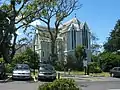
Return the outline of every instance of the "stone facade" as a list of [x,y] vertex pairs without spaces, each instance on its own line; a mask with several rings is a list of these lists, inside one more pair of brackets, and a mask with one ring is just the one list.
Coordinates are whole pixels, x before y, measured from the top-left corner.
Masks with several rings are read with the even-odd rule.
[[[78,19],[74,18],[73,19],[65,23],[59,27],[60,29],[56,42],[56,45],[55,50],[58,55],[59,60],[67,59],[65,57],[68,55],[73,55],[74,57],[74,51],[77,45],[82,45],[86,47],[87,59],[89,63],[91,60],[91,52],[90,35],[90,30],[86,22],[85,23],[81,23]],[[51,42],[49,38],[49,32],[48,34],[47,29],[48,28],[40,26],[40,31],[37,31],[35,37],[34,41],[35,45],[35,50],[40,56],[40,62],[43,61],[48,60],[50,59],[51,47]]]

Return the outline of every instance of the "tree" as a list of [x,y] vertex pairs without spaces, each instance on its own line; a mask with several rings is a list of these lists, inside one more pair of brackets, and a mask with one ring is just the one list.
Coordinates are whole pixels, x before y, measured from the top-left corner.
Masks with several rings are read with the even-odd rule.
[[[78,9],[77,2],[78,4],[78,0],[51,0],[44,2],[44,9],[38,13],[36,14],[35,15],[36,18],[43,22],[44,22],[47,27],[47,32],[50,34],[46,37],[50,38],[51,42],[51,59],[52,61],[50,62],[55,62],[55,61],[57,57],[55,50],[56,45],[55,47],[55,45],[57,37],[58,34],[60,29],[59,27],[62,21],[68,16],[75,10]],[[39,7],[39,3],[41,3],[41,0],[38,0],[38,6],[35,8]],[[39,26],[37,28],[39,31]],[[41,13],[43,14],[40,14]],[[55,27],[52,27],[53,26]]]
[[[9,73],[7,72],[12,73],[13,70],[16,64],[23,64],[24,63],[29,65],[30,67],[30,68],[34,69],[38,69],[39,60],[39,56],[36,52],[35,54],[34,51],[32,49],[28,48],[23,52],[18,54],[16,54],[10,64],[6,64],[6,72]],[[2,61],[2,57],[1,60],[0,61]]]
[[81,68],[83,64],[83,60],[85,60],[87,56],[86,54],[85,47],[84,47],[80,45],[78,45],[75,49],[75,55],[77,59],[77,62]]
[[19,54],[15,55],[15,56],[12,62],[14,65],[18,63],[27,63],[30,67],[30,68],[34,69],[38,69],[39,59],[39,55],[32,50],[33,49],[27,48],[25,51]]
[[109,36],[107,41],[104,45],[104,49],[107,51],[114,52],[120,49],[120,33],[119,35],[120,31],[120,20],[118,20],[114,28],[110,34],[110,36]]
[[116,67],[120,66],[120,55],[116,53],[110,52],[105,52],[101,53],[98,57],[100,57],[100,60],[102,68],[104,71],[108,71],[114,67]]
[[79,60],[86,58],[86,52],[84,47],[80,45],[78,45],[75,49],[75,55],[78,61]]
[[96,37],[98,36],[94,36],[96,35],[92,33],[91,36],[91,43],[92,41],[91,45],[92,55],[96,55],[101,51],[99,50],[102,46],[96,42],[100,39]]
[[[30,11],[31,6],[28,6],[32,4],[29,4],[33,2],[33,0],[14,0],[9,0],[5,3],[6,0],[2,0],[2,2],[4,2],[0,7],[0,17],[1,15],[0,20],[0,57],[4,57],[2,58],[4,59],[6,63],[10,63],[10,62],[14,56],[17,49],[15,48],[16,44],[17,36],[18,36],[16,32],[20,29],[21,31],[22,29],[25,33],[25,31],[31,22],[35,21],[32,19],[34,14],[38,12],[38,8],[36,11],[36,9],[32,11],[28,12],[27,13],[25,8],[29,8]],[[25,37],[21,39],[25,42],[26,40],[28,41]],[[42,8],[43,9],[42,5],[40,8],[39,6],[39,12]],[[28,20],[29,18],[29,22],[25,22],[27,18]],[[22,43],[23,46],[26,43]],[[38,1],[36,0],[34,0],[34,1]],[[32,8],[34,8],[33,6]]]

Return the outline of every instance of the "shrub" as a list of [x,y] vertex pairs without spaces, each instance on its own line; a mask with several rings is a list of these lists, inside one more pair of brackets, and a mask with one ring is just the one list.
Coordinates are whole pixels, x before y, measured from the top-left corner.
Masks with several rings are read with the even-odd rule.
[[50,83],[46,83],[44,84],[39,86],[38,90],[80,90],[75,83],[76,82],[72,79],[58,79]]
[[98,65],[98,63],[96,62],[91,62],[89,65],[90,74],[91,73],[101,73],[102,71]]
[[6,67],[6,73],[12,73],[14,67],[10,64],[7,64]]

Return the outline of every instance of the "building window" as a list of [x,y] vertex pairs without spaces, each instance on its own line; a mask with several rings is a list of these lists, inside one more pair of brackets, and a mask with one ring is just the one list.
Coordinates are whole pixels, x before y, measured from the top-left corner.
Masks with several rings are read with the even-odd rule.
[[87,49],[88,47],[88,33],[86,29],[85,24],[82,32],[82,39],[83,47],[84,45]]
[[73,48],[73,30],[71,31],[72,37],[72,50]]
[[42,51],[42,55],[44,58],[44,51]]
[[74,29],[74,48],[76,48],[76,31]]
[[71,33],[72,37],[72,49],[76,48],[76,32],[73,26]]

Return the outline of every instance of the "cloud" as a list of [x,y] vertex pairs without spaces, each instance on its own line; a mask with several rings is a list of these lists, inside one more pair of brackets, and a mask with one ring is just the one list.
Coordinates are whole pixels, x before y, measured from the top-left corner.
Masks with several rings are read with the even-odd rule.
[[35,21],[30,24],[30,25],[37,26],[35,25],[40,25],[42,23],[38,20]]

